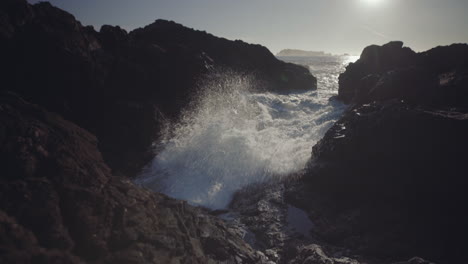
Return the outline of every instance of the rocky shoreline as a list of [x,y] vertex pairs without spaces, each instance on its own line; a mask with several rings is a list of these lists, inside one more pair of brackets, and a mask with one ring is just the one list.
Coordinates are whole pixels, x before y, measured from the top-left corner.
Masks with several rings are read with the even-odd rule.
[[315,225],[314,233],[325,241],[350,249],[360,254],[389,260],[402,259],[417,255],[442,263],[463,263],[467,245],[463,242],[468,232],[464,223],[468,220],[468,216],[462,208],[467,204],[468,198],[465,191],[468,184],[466,174],[468,118],[466,74],[468,45],[460,44],[437,48],[421,53],[415,53],[400,42],[392,42],[382,46],[373,46],[366,48],[358,61],[350,65],[340,77],[339,98],[353,105],[313,148],[310,165],[303,177],[286,192],[286,199],[294,205],[307,211]]
[[104,26],[98,31],[80,24],[72,15],[46,3],[31,5],[22,0],[5,0],[0,3],[0,44],[2,83],[0,94],[0,170],[0,263],[338,263],[347,264],[370,263],[429,263],[416,255],[440,263],[459,263],[465,260],[468,215],[464,209],[468,201],[466,172],[468,156],[468,44],[456,44],[417,53],[397,42],[367,47],[357,62],[348,66],[340,78],[339,98],[351,107],[312,150],[312,158],[306,171],[283,180],[239,190],[228,211],[212,211],[194,206],[136,186],[131,180],[152,156],[151,147],[166,119],[176,119],[196,91],[200,78],[214,70],[227,69],[241,73],[255,74],[261,88],[281,93],[301,89],[316,89],[316,79],[305,68],[277,60],[265,47],[227,40],[168,21],[161,20],[128,33],[119,27]]
[[95,134],[99,140],[99,148],[110,167],[117,173],[132,177],[152,158],[151,145],[157,137],[157,133],[166,119],[177,119],[180,112],[190,101],[201,79],[212,70],[228,69],[241,74],[253,74],[259,82],[258,87],[268,87],[271,91],[284,92],[296,89],[316,89],[316,80],[306,68],[278,60],[265,47],[219,38],[205,32],[193,30],[171,21],[159,20],[147,26],[128,33],[117,26],[103,26],[98,32],[89,26],[84,26],[70,14],[45,2],[32,5],[20,0],[4,0],[0,5],[0,68],[3,78],[2,90],[13,91],[26,99],[62,116]]
[[[462,208],[468,203],[466,174],[468,119],[466,88],[466,78],[468,45],[462,44],[436,48],[422,53],[416,53],[399,42],[392,42],[382,46],[371,46],[365,49],[357,62],[349,65],[344,73],[340,75],[340,89],[338,98],[351,104],[344,115],[312,149],[312,158],[306,170],[301,174],[292,176],[280,183],[255,187],[235,197],[231,208],[240,214],[240,221],[250,227],[263,251],[272,251],[282,258],[279,263],[293,263],[294,257],[302,255],[301,249],[315,249],[315,253],[311,253],[301,260],[305,263],[393,263],[403,259],[411,259],[406,263],[430,263],[416,256],[420,256],[440,263],[462,263],[467,249],[464,239],[468,233],[465,224],[468,216]],[[309,236],[298,236],[288,231],[288,209],[292,206],[301,210],[310,218]],[[311,255],[322,256],[320,260],[304,260]]]
[[260,263],[261,257],[219,219],[211,216],[204,210],[136,186],[128,179],[112,175],[110,168],[105,164],[97,148],[96,137],[66,120],[35,105],[29,104],[14,94],[2,94],[0,98],[1,136],[2,147],[1,151],[3,175],[0,184],[0,262],[5,263],[211,263]]

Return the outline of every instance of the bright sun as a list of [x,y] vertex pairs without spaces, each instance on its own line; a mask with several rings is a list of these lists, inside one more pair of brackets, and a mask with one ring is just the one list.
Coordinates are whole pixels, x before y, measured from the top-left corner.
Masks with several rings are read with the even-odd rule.
[[375,5],[376,5],[382,2],[384,0],[361,0],[364,2],[368,4]]

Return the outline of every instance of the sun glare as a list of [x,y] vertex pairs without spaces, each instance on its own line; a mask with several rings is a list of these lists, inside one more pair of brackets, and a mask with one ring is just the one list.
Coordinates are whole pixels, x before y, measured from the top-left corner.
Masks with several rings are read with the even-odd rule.
[[382,2],[384,0],[360,0],[363,2],[370,5],[376,5]]

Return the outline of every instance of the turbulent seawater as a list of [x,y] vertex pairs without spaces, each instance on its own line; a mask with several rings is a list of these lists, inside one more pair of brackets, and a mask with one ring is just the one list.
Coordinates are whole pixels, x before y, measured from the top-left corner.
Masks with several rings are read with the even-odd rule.
[[318,81],[318,91],[292,92],[288,94],[260,93],[252,92],[258,84],[253,76],[235,74],[231,72],[215,73],[202,83],[201,88],[192,105],[185,110],[181,121],[176,124],[168,124],[168,131],[157,147],[158,152],[154,159],[137,180],[140,184],[173,197],[186,200],[193,204],[205,206],[214,209],[227,208],[234,192],[250,184],[267,181],[275,177],[282,177],[302,170],[311,156],[311,147],[322,138],[327,130],[341,115],[345,108],[343,104],[329,98],[337,94],[338,84],[338,76],[349,62],[354,61],[356,57],[310,57],[304,58],[282,57],[282,60],[307,66]]

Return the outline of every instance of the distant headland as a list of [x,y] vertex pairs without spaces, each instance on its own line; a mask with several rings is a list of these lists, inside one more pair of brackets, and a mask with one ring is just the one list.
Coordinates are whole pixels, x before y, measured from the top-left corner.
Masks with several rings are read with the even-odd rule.
[[[279,57],[285,56],[284,57],[290,56],[293,57],[302,57],[321,56],[342,56],[340,55],[335,55],[330,53],[326,53],[323,51],[308,51],[296,49],[284,49],[282,50],[275,55]],[[350,55],[348,54],[341,54],[344,55]]]

